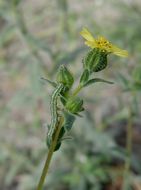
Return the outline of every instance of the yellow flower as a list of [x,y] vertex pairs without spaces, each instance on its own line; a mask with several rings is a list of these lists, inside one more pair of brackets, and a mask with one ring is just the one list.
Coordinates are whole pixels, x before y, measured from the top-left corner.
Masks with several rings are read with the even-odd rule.
[[112,53],[119,56],[126,57],[128,56],[128,52],[125,50],[123,50],[110,43],[109,41],[102,36],[99,36],[96,40],[89,31],[85,28],[83,28],[83,29],[80,33],[86,41],[85,40],[85,44],[93,49],[93,48],[97,48],[103,51],[108,53]]

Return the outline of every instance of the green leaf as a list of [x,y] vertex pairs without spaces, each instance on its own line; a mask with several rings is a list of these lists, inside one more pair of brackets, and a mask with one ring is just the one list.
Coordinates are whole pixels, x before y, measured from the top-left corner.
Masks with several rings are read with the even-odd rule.
[[64,135],[65,134],[65,130],[64,126],[63,126],[60,131],[58,139],[58,142],[62,140],[61,139]]
[[57,85],[55,82],[51,81],[48,79],[41,77],[40,79],[44,81],[49,83],[50,84],[54,87],[58,86]]
[[56,145],[56,146],[54,150],[54,152],[59,150],[59,149],[61,146],[61,142],[58,142]]
[[101,82],[111,84],[113,84],[113,82],[109,81],[99,78],[94,78],[92,79],[91,79],[87,82],[85,83],[84,87],[85,87],[97,82]]
[[64,127],[66,131],[70,131],[72,127],[75,120],[75,116],[67,112],[64,113],[65,117],[65,122]]
[[81,78],[80,79],[80,84],[82,84],[82,86],[88,81],[89,77],[89,72],[86,68],[82,74]]

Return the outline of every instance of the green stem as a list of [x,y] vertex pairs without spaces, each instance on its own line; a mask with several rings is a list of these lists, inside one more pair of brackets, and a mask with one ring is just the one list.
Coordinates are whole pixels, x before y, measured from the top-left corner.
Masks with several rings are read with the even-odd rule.
[[79,84],[78,86],[74,91],[72,95],[75,96],[79,93],[82,88],[81,84],[80,86]]
[[40,178],[38,185],[36,190],[42,190],[43,188],[44,183],[46,175],[47,175],[48,171],[52,156],[53,156],[53,153],[56,146],[58,137],[63,123],[64,122],[64,118],[62,116],[59,121],[59,124],[58,124],[54,139],[52,142],[50,147],[49,150],[46,161],[45,162],[44,168],[43,168],[41,177]]

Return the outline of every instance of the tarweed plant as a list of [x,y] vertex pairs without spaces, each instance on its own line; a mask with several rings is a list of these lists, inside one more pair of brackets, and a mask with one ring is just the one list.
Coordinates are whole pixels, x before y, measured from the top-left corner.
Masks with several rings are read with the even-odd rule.
[[93,75],[95,72],[99,72],[106,68],[108,64],[108,56],[112,54],[112,53],[119,56],[126,57],[128,56],[128,52],[117,47],[108,41],[108,40],[101,36],[96,39],[92,35],[85,27],[80,33],[85,40],[85,44],[90,47],[90,48],[82,60],[83,66],[80,77],[79,83],[74,90],[73,86],[75,82],[75,78],[73,74],[69,70],[65,65],[61,65],[58,70],[55,81],[50,81],[49,79],[45,79],[54,89],[53,94],[52,92],[50,103],[51,121],[48,127],[48,131],[46,139],[46,143],[48,148],[48,152],[47,157],[38,186],[37,185],[37,190],[42,190],[47,173],[49,168],[50,162],[54,152],[58,150],[61,146],[62,140],[68,138],[64,136],[72,129],[72,128],[75,121],[77,117],[82,117],[81,112],[85,110],[84,105],[84,100],[79,94],[82,89],[93,84],[98,82],[102,82],[110,84],[114,83],[100,78],[94,78]]

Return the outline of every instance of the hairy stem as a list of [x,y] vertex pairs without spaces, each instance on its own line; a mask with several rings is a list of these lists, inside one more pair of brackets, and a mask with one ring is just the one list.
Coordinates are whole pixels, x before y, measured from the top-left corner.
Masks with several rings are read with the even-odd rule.
[[42,190],[43,188],[44,183],[46,175],[47,175],[49,167],[53,154],[54,150],[56,146],[59,134],[60,131],[64,121],[64,119],[62,116],[59,121],[59,124],[58,124],[54,139],[52,142],[50,147],[49,150],[46,161],[44,167],[42,171],[42,174],[39,181],[37,188],[37,190]]
[[74,91],[72,95],[75,96],[79,93],[82,88],[81,84],[80,86],[79,84],[78,86]]

